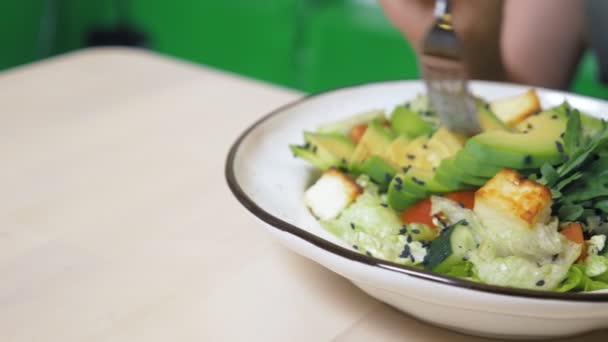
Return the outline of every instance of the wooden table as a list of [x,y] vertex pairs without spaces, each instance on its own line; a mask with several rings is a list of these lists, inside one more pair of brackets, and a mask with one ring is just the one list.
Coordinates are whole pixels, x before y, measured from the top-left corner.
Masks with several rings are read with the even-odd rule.
[[[134,50],[104,49],[87,50],[0,74],[0,291],[0,341],[331,341],[483,341],[423,324],[368,297],[344,279],[278,245],[268,236],[230,194],[223,177],[224,159],[230,144],[245,127],[269,110],[297,98],[302,94],[233,75]],[[606,331],[585,336],[586,341],[602,341]]]

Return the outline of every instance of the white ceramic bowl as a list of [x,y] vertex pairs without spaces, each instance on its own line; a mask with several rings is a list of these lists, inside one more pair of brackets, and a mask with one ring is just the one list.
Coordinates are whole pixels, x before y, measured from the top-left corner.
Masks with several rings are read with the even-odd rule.
[[[301,143],[303,130],[313,130],[321,124],[351,116],[356,113],[377,108],[388,110],[423,91],[423,84],[418,81],[395,81],[349,87],[307,97],[278,109],[256,122],[241,135],[231,148],[226,163],[226,177],[230,188],[238,200],[275,236],[286,246],[347,278],[368,294],[422,320],[457,331],[478,335],[507,338],[544,338],[573,335],[608,327],[608,293],[567,294],[515,289],[479,284],[395,264],[360,254],[324,230],[304,206],[302,199],[303,192],[318,175],[306,162],[294,158],[288,148],[289,143]],[[560,104],[565,99],[582,111],[596,115],[608,115],[608,102],[561,92],[538,89],[543,107]],[[472,83],[472,92],[487,99],[499,98],[524,92],[529,87],[507,84],[476,81]]]

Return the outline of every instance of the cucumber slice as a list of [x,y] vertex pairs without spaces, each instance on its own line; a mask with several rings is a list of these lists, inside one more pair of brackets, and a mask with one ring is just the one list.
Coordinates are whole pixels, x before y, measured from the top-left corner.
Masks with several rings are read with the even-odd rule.
[[432,241],[424,262],[425,269],[441,273],[446,273],[454,265],[465,260],[466,252],[476,248],[477,243],[472,231],[466,222],[462,221],[445,230],[440,237]]

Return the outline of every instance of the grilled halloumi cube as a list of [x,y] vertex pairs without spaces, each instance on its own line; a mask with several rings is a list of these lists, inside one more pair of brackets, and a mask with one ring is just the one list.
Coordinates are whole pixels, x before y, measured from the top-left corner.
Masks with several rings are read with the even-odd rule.
[[497,116],[500,119],[509,126],[514,126],[529,116],[540,111],[541,109],[540,101],[535,89],[531,89],[523,94],[506,98],[501,98],[490,103],[490,108]]
[[531,229],[538,223],[545,223],[549,221],[551,212],[551,191],[546,187],[533,181],[526,179],[517,172],[513,170],[503,169],[475,193],[475,201],[474,210],[486,224],[492,224],[503,225],[506,223],[513,224]]
[[361,187],[353,180],[345,174],[334,168],[331,168],[324,172],[322,176],[305,192],[304,199],[306,205],[311,210],[313,214],[321,220],[328,220],[337,217],[343,209],[344,209],[358,197],[362,192]]

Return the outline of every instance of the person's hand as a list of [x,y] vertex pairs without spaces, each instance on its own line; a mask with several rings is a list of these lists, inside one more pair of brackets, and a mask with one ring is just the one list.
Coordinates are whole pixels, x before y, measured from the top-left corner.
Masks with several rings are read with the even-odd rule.
[[[452,0],[451,4],[452,20],[455,31],[463,43],[465,54],[464,58],[469,74],[469,78],[497,80],[504,80],[503,64],[501,59],[500,42],[503,4],[503,0]],[[429,0],[380,0],[389,19],[405,36],[413,47],[420,53],[423,39],[435,20],[433,14],[435,1]]]

